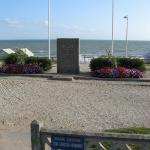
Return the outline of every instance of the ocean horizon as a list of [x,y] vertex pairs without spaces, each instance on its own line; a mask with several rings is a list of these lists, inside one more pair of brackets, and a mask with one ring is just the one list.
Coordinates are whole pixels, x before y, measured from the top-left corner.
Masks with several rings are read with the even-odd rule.
[[[35,56],[44,57],[48,56],[48,40],[46,39],[29,39],[21,40],[23,39],[15,40],[0,40],[0,49],[9,48],[13,49],[20,48],[27,48],[31,50],[34,54]],[[87,55],[92,55],[96,56],[107,55],[107,51],[110,50],[111,50],[111,40],[107,40],[91,39],[81,39],[80,42],[80,54]],[[133,40],[129,40],[128,43],[128,52],[129,56],[144,56],[145,54],[150,52],[150,41],[143,41]],[[114,40],[114,55],[117,56],[125,56],[125,52],[126,42],[125,40]],[[56,41],[55,39],[51,39],[51,56],[56,56],[57,54]]]

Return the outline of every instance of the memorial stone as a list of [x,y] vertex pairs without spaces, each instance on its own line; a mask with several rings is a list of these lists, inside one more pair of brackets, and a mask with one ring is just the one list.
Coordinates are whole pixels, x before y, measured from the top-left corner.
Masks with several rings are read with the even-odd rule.
[[80,69],[79,68],[79,55],[80,43],[79,39],[72,39],[60,38],[62,39],[57,39],[57,73],[75,74],[78,74]]

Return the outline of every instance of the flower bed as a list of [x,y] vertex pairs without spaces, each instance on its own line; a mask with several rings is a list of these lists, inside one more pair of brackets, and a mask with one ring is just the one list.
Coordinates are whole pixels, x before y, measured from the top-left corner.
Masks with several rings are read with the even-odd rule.
[[[15,65],[14,67],[15,64],[18,65],[16,64],[21,65],[19,64],[25,65],[25,68],[29,68],[30,71],[28,72],[32,72],[32,70],[31,68],[36,68],[38,67],[34,65],[37,65],[44,71],[47,71],[51,69],[52,67],[52,61],[46,57],[29,57],[22,51],[18,49],[17,49],[15,53],[11,54],[10,54],[6,57],[4,59],[4,63],[8,65],[11,65],[12,69],[13,67],[16,73],[17,71],[20,72],[19,70],[24,66],[18,66],[17,67],[17,70]],[[29,65],[33,65],[34,66],[27,66]],[[35,69],[33,69],[33,70],[37,70]]]
[[101,69],[107,67],[113,68],[116,67],[122,67],[130,69],[134,69],[133,68],[140,70],[141,72],[145,72],[146,71],[146,67],[144,61],[140,59],[134,58],[126,58],[122,57],[124,58],[116,57],[100,57],[98,58],[92,59],[90,63],[90,67],[91,71],[95,71],[97,68]]
[[92,72],[92,76],[102,78],[143,78],[143,73],[137,69],[129,69],[122,67],[114,68],[107,67],[100,69],[96,69],[96,70]]
[[6,65],[2,65],[0,68],[0,73],[16,74],[34,74],[41,73],[42,71],[42,70],[38,65],[30,64],[23,64],[25,65],[21,64],[4,64]]

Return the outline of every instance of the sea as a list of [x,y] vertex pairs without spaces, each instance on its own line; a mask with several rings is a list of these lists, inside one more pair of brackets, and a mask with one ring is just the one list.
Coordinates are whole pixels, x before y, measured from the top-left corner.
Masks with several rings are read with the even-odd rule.
[[[48,57],[48,40],[0,40],[0,49],[7,48],[15,49],[18,48],[27,48],[31,50],[34,54],[35,56],[42,57]],[[97,56],[107,55],[110,50],[111,52],[111,40],[81,40],[80,43],[80,56],[86,55],[89,56],[94,57],[92,56]],[[128,41],[128,55],[131,56],[139,57],[143,57],[145,54],[150,53],[150,41]],[[117,40],[115,41],[114,42],[114,55],[117,56],[125,56],[126,42],[126,41]],[[57,44],[56,40],[51,40],[51,56],[54,56],[54,58],[57,54]]]

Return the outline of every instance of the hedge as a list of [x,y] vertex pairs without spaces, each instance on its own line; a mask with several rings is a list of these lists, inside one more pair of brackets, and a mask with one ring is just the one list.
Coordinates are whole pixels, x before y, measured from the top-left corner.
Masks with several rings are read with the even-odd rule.
[[20,50],[17,50],[16,53],[9,54],[9,55],[4,58],[5,65],[6,64],[24,64],[27,57],[28,57],[25,53]]
[[6,64],[32,64],[40,66],[43,71],[46,71],[52,68],[52,61],[45,57],[29,57],[23,52],[19,50],[17,50],[16,53],[8,55],[8,56],[4,58],[5,65]]
[[123,67],[129,69],[137,69],[143,72],[147,70],[146,69],[144,61],[140,59],[126,58],[109,58],[99,57],[101,58],[92,59],[90,63],[90,67],[91,71],[95,71],[95,70],[107,67],[113,68],[117,66],[118,67]]
[[115,59],[116,58],[112,58],[100,57],[101,58],[92,59],[90,63],[90,67],[91,71],[93,71],[97,69],[108,67],[115,67],[116,64]]
[[144,61],[140,59],[134,58],[117,58],[117,61],[118,67],[124,67],[130,69],[135,68],[143,72],[147,70],[146,69]]
[[34,64],[39,65],[42,69],[42,70],[46,71],[52,68],[52,61],[45,57],[29,57],[27,58],[26,59],[25,64]]

